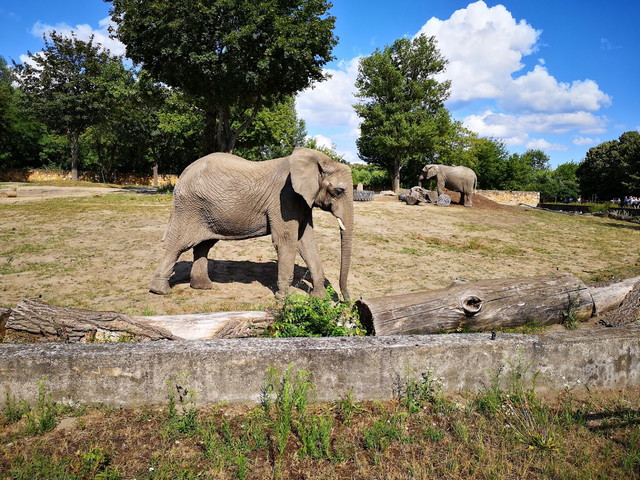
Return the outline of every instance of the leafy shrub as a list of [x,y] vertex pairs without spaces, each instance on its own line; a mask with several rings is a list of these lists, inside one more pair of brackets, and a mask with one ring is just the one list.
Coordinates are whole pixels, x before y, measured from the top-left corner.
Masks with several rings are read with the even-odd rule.
[[280,309],[274,313],[276,320],[267,333],[268,336],[277,337],[306,337],[363,335],[364,331],[360,323],[354,303],[350,301],[338,302],[332,300],[336,292],[328,286],[325,298],[316,298],[300,294],[294,294],[286,297]]

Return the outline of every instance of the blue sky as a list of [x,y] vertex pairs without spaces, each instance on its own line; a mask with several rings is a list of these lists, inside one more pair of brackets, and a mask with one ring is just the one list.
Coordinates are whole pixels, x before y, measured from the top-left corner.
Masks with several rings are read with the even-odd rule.
[[[298,96],[298,115],[306,120],[308,132],[322,143],[331,144],[349,161],[358,161],[355,139],[358,135],[358,119],[352,108],[358,59],[403,37],[411,38],[421,33],[436,36],[440,50],[450,62],[443,78],[452,80],[451,96],[447,103],[452,116],[480,135],[503,139],[509,151],[521,153],[530,148],[542,149],[550,157],[552,166],[571,161],[580,162],[590,147],[619,137],[623,132],[640,129],[640,28],[640,3],[627,0],[507,0],[503,1],[413,0],[335,0],[331,13],[336,16],[336,33],[340,42],[334,50],[335,60],[326,67],[333,78]],[[115,53],[123,53],[123,47],[107,37],[109,4],[99,0],[22,0],[3,0],[0,4],[0,55],[19,62],[28,50],[35,52],[42,48],[42,34],[54,28],[63,33],[74,29],[82,39],[92,34]]]

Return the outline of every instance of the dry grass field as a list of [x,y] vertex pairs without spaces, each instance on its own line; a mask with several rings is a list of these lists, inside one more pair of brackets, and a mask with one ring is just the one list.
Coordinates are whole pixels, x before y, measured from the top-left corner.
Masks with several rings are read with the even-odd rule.
[[[596,392],[577,385],[542,400],[519,374],[498,380],[483,391],[445,398],[429,375],[418,381],[407,378],[396,402],[354,402],[346,391],[341,401],[323,404],[307,403],[313,398],[309,376],[288,377],[282,372],[270,380],[265,374],[265,391],[272,394],[261,406],[199,406],[196,393],[168,388],[167,404],[158,408],[126,409],[92,408],[54,403],[47,393],[46,380],[37,386],[40,400],[29,408],[10,394],[0,400],[0,480],[85,480],[306,479],[487,479],[640,479],[640,390]],[[269,238],[218,243],[209,267],[216,284],[212,291],[191,290],[188,285],[189,252],[179,261],[170,296],[148,294],[147,285],[161,254],[161,237],[170,212],[171,196],[105,187],[65,188],[19,185],[17,198],[0,198],[0,306],[11,307],[27,297],[62,306],[138,314],[168,314],[231,310],[264,309],[274,305],[275,253]],[[355,203],[357,229],[350,283],[352,297],[368,297],[445,287],[456,278],[475,280],[571,272],[588,283],[640,275],[640,225],[603,218],[557,214],[529,208],[499,206],[478,198],[475,207],[408,206],[392,198],[378,198],[371,202]],[[333,217],[319,210],[314,217],[327,278],[337,284],[339,236]],[[296,269],[295,291],[307,290],[306,269],[301,262]],[[521,373],[531,366],[517,365],[513,372]]]
[[[269,237],[218,243],[211,253],[210,272],[216,284],[212,291],[191,290],[188,283],[191,254],[186,251],[178,262],[170,296],[156,296],[146,290],[162,253],[161,238],[170,213],[171,196],[109,188],[70,188],[39,186],[18,186],[18,198],[0,198],[0,306],[12,307],[24,298],[39,298],[54,305],[145,315],[192,313],[212,311],[265,309],[273,304],[276,275],[275,252]],[[389,197],[378,197],[372,202],[355,202],[356,230],[349,286],[353,298],[376,296],[447,287],[456,277],[471,280],[517,277],[570,272],[589,283],[616,276],[622,278],[640,275],[640,225],[604,218],[558,214],[528,208],[500,206],[488,201],[476,201],[476,207],[422,205],[410,206]],[[339,264],[339,231],[333,216],[316,208],[315,219],[318,240],[327,278],[337,287]],[[308,291],[307,270],[299,257],[293,291]]]

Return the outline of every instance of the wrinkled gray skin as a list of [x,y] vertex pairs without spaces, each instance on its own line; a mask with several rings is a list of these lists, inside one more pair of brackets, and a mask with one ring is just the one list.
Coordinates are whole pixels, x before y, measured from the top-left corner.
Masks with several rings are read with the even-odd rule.
[[353,233],[353,183],[350,167],[332,160],[320,151],[297,147],[290,156],[261,162],[251,162],[230,154],[214,153],[197,160],[184,170],[175,186],[173,210],[163,239],[165,250],[164,257],[156,271],[150,285],[150,291],[159,294],[170,293],[169,279],[180,254],[192,247],[194,255],[190,285],[197,289],[210,289],[213,285],[208,273],[208,251],[220,240],[238,240],[270,235],[277,251],[278,267],[277,289],[279,294],[286,294],[293,278],[296,253],[300,253],[311,274],[314,296],[325,296],[325,278],[313,229],[312,206],[330,212],[337,218],[341,233],[341,265],[339,285],[343,298],[348,299],[347,279],[350,265]]
[[474,171],[468,167],[460,166],[451,166],[433,164],[424,166],[421,174],[417,180],[421,188],[423,179],[428,180],[436,176],[438,196],[443,193],[444,188],[461,193],[461,202],[466,207],[472,207],[473,197],[477,184],[477,177]]

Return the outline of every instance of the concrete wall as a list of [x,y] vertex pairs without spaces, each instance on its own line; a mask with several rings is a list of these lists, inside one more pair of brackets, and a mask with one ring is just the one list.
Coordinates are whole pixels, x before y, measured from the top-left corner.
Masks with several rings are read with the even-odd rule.
[[468,334],[350,338],[282,339],[256,339],[96,344],[0,345],[0,399],[7,393],[31,402],[36,399],[36,383],[44,378],[54,400],[117,406],[166,404],[170,383],[198,391],[198,404],[209,404],[223,401],[235,403],[257,402],[269,365],[283,370],[291,362],[295,368],[312,371],[318,400],[336,400],[351,390],[357,400],[392,399],[398,381],[412,371],[416,375],[430,370],[442,382],[446,391],[474,391],[490,385],[493,375],[502,369],[509,370],[511,364],[530,365],[530,372],[540,372],[536,386],[539,390],[560,389],[566,386],[587,385],[593,388],[621,388],[640,384],[640,326],[604,329],[590,332],[567,332],[539,335],[500,334],[492,341],[489,334]]

